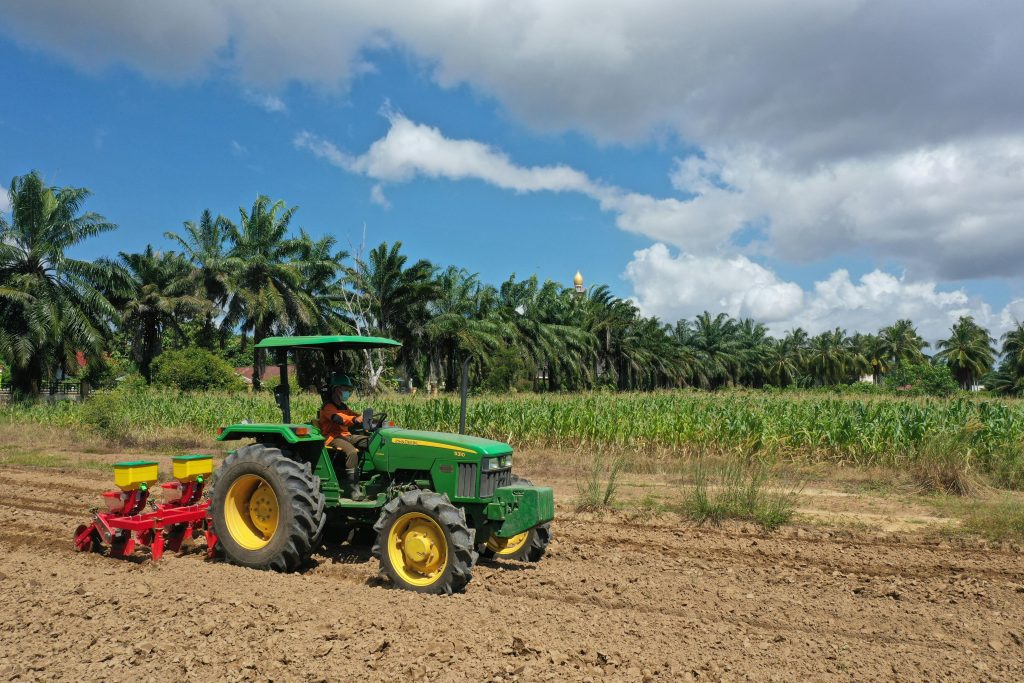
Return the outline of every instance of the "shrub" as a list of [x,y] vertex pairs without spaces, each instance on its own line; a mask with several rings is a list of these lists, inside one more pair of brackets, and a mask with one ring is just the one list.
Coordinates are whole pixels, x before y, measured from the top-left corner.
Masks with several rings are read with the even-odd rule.
[[958,391],[959,387],[948,366],[942,365],[918,364],[903,364],[893,369],[885,378],[885,386],[898,393],[917,396],[931,395],[936,396],[950,396]]
[[235,373],[232,367],[225,361],[207,350],[193,347],[175,351],[169,351],[162,354],[154,361],[153,382],[159,386],[173,387],[186,391],[198,391],[215,389],[228,390],[244,388],[244,383]]

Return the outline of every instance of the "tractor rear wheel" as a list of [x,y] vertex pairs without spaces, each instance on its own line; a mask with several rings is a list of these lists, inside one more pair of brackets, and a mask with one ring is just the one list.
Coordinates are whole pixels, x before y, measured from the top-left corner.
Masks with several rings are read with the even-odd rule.
[[[499,538],[492,534],[481,549],[481,554],[487,558],[496,558],[535,562],[539,561],[545,553],[551,538],[550,523],[545,523],[515,536],[505,539]],[[512,480],[513,485],[533,486],[532,482],[524,478],[513,475]]]
[[464,510],[453,505],[446,496],[430,491],[413,490],[406,492],[386,503],[374,528],[378,535],[371,552],[380,560],[382,574],[388,577],[394,585],[408,590],[425,593],[446,594],[461,591],[470,580],[472,568],[478,558],[474,548],[475,530],[468,527]]
[[318,477],[313,475],[309,464],[290,459],[276,447],[256,443],[241,448],[228,456],[216,473],[211,500],[213,527],[220,549],[227,560],[241,566],[279,571],[293,571],[299,568],[319,546],[326,521],[325,504]]

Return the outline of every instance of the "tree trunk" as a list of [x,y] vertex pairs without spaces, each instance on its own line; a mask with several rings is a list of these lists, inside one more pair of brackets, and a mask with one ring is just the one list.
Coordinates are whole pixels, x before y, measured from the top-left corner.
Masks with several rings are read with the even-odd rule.
[[265,330],[260,327],[254,327],[253,340],[253,349],[254,353],[252,385],[254,392],[259,392],[262,387],[262,383],[261,379],[266,367],[266,362],[264,354],[261,349],[256,349],[256,345],[266,336]]

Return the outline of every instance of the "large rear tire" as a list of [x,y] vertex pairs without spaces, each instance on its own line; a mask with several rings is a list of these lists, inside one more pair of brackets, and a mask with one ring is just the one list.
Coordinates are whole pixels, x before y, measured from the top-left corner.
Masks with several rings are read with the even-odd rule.
[[395,586],[417,592],[437,594],[449,594],[463,590],[470,580],[472,568],[478,556],[474,548],[475,530],[468,527],[464,510],[455,507],[446,496],[430,491],[413,490],[406,492],[386,503],[374,528],[378,535],[371,553],[380,560],[381,571]]
[[320,545],[326,521],[325,504],[318,477],[313,475],[309,464],[290,459],[278,448],[258,443],[242,447],[227,457],[216,473],[211,498],[212,521],[219,548],[229,562],[242,566],[286,572],[299,569]]
[[[551,539],[550,523],[545,523],[513,537],[506,539],[502,539],[492,535],[481,548],[481,554],[486,558],[508,559],[532,562],[538,562],[544,555]],[[532,482],[524,478],[512,475],[512,485],[533,486]]]

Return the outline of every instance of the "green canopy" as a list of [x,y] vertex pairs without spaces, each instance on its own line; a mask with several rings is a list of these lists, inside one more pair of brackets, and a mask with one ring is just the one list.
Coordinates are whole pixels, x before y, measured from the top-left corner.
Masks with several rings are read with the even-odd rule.
[[400,343],[391,339],[378,337],[335,335],[327,335],[323,336],[312,336],[268,337],[256,344],[255,348],[268,349],[304,349],[359,350],[376,348],[399,347]]

